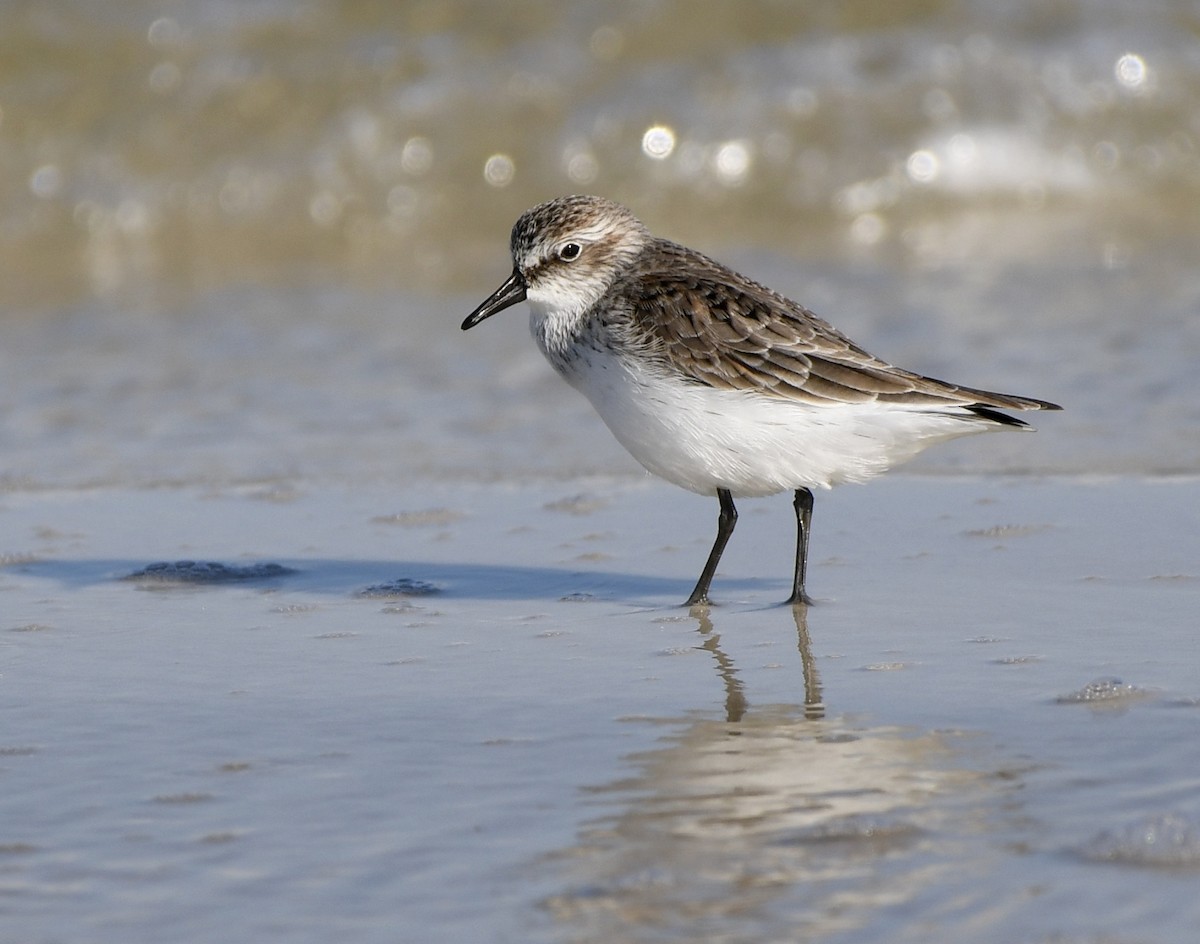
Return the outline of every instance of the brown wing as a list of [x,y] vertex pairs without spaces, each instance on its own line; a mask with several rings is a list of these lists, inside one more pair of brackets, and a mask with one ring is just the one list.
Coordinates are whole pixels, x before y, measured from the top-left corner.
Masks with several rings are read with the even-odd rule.
[[927,406],[988,407],[1019,410],[1058,409],[1054,404],[949,384],[900,369],[868,353],[806,308],[700,254],[661,240],[642,258],[646,264],[624,289],[633,298],[633,326],[668,365],[690,379],[717,388],[745,390],[816,404],[879,401]]

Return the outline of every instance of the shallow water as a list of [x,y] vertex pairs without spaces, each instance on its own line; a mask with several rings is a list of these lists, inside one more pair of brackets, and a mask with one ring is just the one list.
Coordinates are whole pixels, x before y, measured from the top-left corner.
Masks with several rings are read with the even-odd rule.
[[[1197,11],[1171,4],[846,5],[714,4],[240,3],[142,0],[118,5],[7,3],[0,16],[0,564],[0,913],[7,936],[27,940],[815,941],[1194,942],[1200,817],[1196,786],[1200,301]],[[902,475],[817,497],[811,588],[820,601],[801,623],[784,607],[793,536],[786,498],[745,503],[707,614],[680,610],[713,536],[715,503],[649,481],[539,358],[516,311],[463,336],[459,322],[507,273],[507,229],[532,202],[581,189],[627,201],[656,231],[709,252],[809,305],[880,356],[937,377],[1062,402],[1034,434],[978,437],[930,450]]]
[[[819,500],[811,587],[819,601],[802,621],[786,606],[790,508],[785,500],[747,502],[706,612],[679,609],[711,537],[712,503],[665,486],[579,480],[542,486],[326,487],[11,492],[3,498],[4,709],[1,885],[10,935],[118,939],[459,940],[769,940],[1188,941],[1200,916],[1193,891],[1200,860],[1194,631],[1198,606],[1196,482],[952,480],[900,477]],[[179,560],[224,562],[230,570],[183,565],[172,583],[147,564]],[[267,562],[289,569],[242,581],[218,578]]]

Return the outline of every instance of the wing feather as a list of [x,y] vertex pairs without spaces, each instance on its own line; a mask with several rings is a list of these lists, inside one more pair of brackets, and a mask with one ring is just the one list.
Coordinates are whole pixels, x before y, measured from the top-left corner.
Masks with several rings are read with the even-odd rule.
[[619,289],[631,302],[631,329],[666,369],[674,370],[690,381],[718,388],[749,391],[814,404],[879,401],[934,409],[941,407],[975,410],[993,420],[999,415],[985,408],[1021,410],[1058,409],[1056,404],[955,385],[901,369],[868,353],[806,308],[700,254],[664,240],[655,240]]

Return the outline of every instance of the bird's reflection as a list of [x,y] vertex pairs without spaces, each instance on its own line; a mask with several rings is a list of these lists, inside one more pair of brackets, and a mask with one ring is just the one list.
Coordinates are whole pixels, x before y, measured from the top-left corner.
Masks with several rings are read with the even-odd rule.
[[825,712],[819,671],[812,650],[812,645],[807,622],[808,606],[801,604],[791,606],[797,632],[798,651],[800,655],[804,684],[804,717],[809,720],[816,720],[824,718]]
[[[719,634],[714,627],[709,606],[695,606],[690,611],[690,615],[697,620],[699,633],[704,639],[700,647],[712,654],[725,688],[726,721],[739,723],[745,716],[749,703],[746,697],[744,684],[732,659],[721,647]],[[820,720],[825,714],[819,671],[812,653],[812,645],[808,625],[808,606],[801,604],[790,607],[795,623],[804,689],[803,712],[807,720]]]
[[586,803],[597,816],[580,831],[577,842],[551,856],[556,889],[540,901],[544,912],[575,941],[717,940],[822,940],[862,928],[866,939],[884,939],[895,909],[920,900],[930,887],[954,875],[962,834],[979,830],[992,778],[956,761],[955,743],[940,732],[903,729],[844,716],[827,717],[804,605],[792,609],[802,673],[793,685],[796,696],[781,703],[750,704],[746,680],[723,647],[716,626],[728,622],[731,639],[762,613],[716,611],[700,606],[689,611],[724,689],[724,719],[702,709],[677,719],[655,719],[655,747],[629,755],[626,767],[609,782],[587,786]]
[[698,620],[698,631],[704,639],[700,647],[712,654],[719,674],[724,684],[726,694],[725,701],[726,721],[737,723],[743,719],[748,706],[743,683],[738,676],[738,671],[732,659],[720,646],[720,635],[716,632],[709,614],[707,606],[693,608],[690,614]]

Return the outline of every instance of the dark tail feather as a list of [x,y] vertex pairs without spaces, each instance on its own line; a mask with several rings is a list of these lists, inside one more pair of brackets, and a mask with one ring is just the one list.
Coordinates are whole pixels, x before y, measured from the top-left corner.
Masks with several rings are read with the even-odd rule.
[[1032,429],[1030,424],[988,406],[977,405],[969,408],[970,412],[981,418],[1005,427]]

